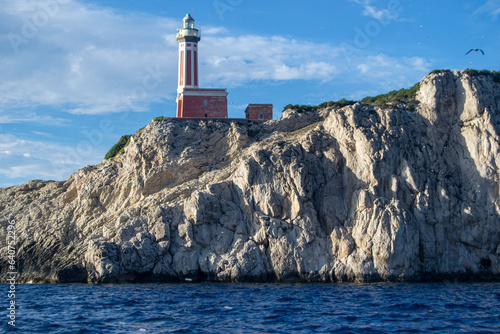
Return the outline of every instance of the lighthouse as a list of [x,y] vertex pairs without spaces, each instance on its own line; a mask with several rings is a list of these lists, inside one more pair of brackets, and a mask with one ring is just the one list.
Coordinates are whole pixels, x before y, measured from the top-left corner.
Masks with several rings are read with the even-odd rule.
[[198,43],[200,40],[200,34],[199,30],[194,28],[194,19],[188,13],[183,20],[183,28],[179,29],[177,35],[177,40],[179,43],[179,74],[178,89],[181,93],[184,87],[198,88],[198,61],[197,57],[198,49]]
[[189,13],[183,20],[182,28],[178,29],[176,38],[179,43],[179,67],[178,74],[177,105],[177,117],[188,118],[227,118],[227,96],[228,94],[226,89],[200,89],[198,79],[198,43],[201,38],[201,34],[199,30],[195,28],[194,20]]

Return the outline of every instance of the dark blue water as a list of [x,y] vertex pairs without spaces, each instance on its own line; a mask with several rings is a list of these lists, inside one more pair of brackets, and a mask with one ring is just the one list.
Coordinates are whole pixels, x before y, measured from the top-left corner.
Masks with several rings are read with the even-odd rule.
[[[18,285],[16,293],[16,331],[27,333],[311,333],[422,333],[426,332],[449,333],[500,333],[500,284],[483,283],[479,284],[403,284],[389,283],[367,284],[221,284],[204,283],[200,284],[96,285]],[[1,331],[13,330],[7,323],[7,312],[3,306]],[[0,285],[6,298],[8,285]]]

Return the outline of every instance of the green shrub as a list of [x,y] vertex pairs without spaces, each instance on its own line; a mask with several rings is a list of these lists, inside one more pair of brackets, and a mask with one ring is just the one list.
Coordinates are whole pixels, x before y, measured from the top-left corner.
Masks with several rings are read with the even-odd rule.
[[131,136],[129,135],[125,135],[120,138],[120,139],[107,153],[104,158],[107,160],[114,158],[116,155],[125,153],[124,152],[124,148],[129,144]]
[[146,126],[143,127],[136,131],[135,135],[138,136],[142,133]]
[[494,82],[499,83],[500,83],[500,71],[477,70],[472,69],[466,69],[465,71],[470,77],[483,76],[481,75],[487,76],[491,76]]
[[356,101],[347,100],[344,98],[340,100],[335,102],[334,101],[324,102],[317,106],[320,108],[325,108],[329,107],[340,108],[351,105],[353,105],[358,102]]
[[447,73],[452,72],[448,69],[445,69],[437,70],[438,69],[434,70],[431,72],[430,73],[430,74],[434,74]]
[[397,91],[395,90],[388,93],[372,97],[366,97],[361,100],[362,103],[369,104],[373,104],[382,107],[386,107],[390,104],[400,102],[406,103],[408,106],[413,107],[418,103],[416,99],[416,95],[420,87],[420,83],[417,83],[412,87],[408,89],[401,89]]
[[[491,76],[494,82],[499,83],[500,83],[500,71],[496,71],[492,70],[493,71],[485,70],[480,70],[470,69],[468,68],[464,70],[466,74],[467,74],[471,77],[483,76]],[[451,71],[447,69],[445,70],[434,70],[429,74],[436,74],[448,72],[452,72]]]
[[490,71],[486,70],[480,70],[470,69],[468,68],[465,70],[466,74],[467,74],[472,77],[483,75],[489,75],[491,74]]
[[287,110],[288,109],[294,110],[300,112],[309,112],[314,111],[318,109],[318,106],[304,105],[300,105],[296,104],[296,105],[289,104],[287,105],[286,105],[283,111]]
[[164,116],[161,116],[153,118],[153,120],[157,121],[158,120],[163,120],[166,118]]
[[496,71],[492,71],[493,73],[493,81],[497,83],[500,83],[500,71],[494,72]]
[[300,105],[296,104],[296,105],[289,104],[285,106],[283,111],[287,110],[288,109],[294,110],[300,112],[306,112],[317,111],[317,110],[329,107],[340,108],[357,103],[357,101],[353,101],[347,100],[344,98],[340,100],[335,102],[334,101],[324,102],[316,106],[308,105]]

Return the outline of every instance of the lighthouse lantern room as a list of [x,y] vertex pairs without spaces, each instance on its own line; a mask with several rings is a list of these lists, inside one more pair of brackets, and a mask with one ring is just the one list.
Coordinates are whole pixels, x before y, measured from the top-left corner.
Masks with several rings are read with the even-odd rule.
[[183,20],[183,27],[178,30],[176,39],[179,43],[179,64],[178,79],[177,102],[177,117],[184,117],[197,118],[201,117],[218,118],[227,118],[227,89],[200,89],[198,85],[198,43],[201,38],[200,31],[194,27],[194,20],[188,13]]

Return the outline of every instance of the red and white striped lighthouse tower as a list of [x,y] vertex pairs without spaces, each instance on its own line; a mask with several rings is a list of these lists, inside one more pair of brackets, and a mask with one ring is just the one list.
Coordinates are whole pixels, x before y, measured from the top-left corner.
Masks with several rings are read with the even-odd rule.
[[218,118],[227,118],[227,89],[200,89],[198,86],[198,43],[201,37],[200,31],[194,27],[194,20],[188,13],[183,20],[183,27],[178,30],[176,39],[179,43],[179,68],[177,98],[177,117],[190,117],[197,118],[201,117]]
[[198,61],[197,57],[198,49],[198,43],[200,40],[200,34],[199,30],[194,28],[194,20],[188,13],[183,20],[183,28],[178,30],[177,39],[179,43],[179,77],[178,86],[180,90],[185,87],[198,88]]

